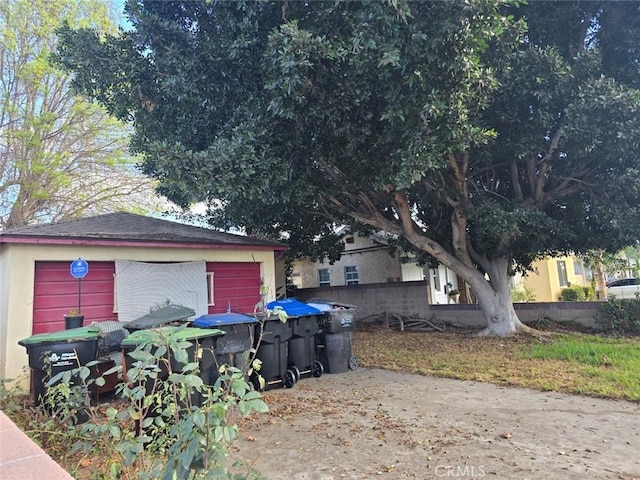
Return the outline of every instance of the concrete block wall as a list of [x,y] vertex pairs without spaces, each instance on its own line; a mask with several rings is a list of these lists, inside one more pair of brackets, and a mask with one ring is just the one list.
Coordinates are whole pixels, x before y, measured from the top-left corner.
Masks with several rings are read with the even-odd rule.
[[429,318],[429,306],[427,302],[426,281],[374,284],[358,285],[339,287],[325,287],[299,290],[295,297],[304,302],[314,297],[340,302],[353,304],[359,307],[357,318],[361,319],[373,315],[377,315],[384,311],[402,313]]
[[[344,287],[329,287],[298,290],[296,297],[304,302],[314,297],[357,305],[359,309],[357,318],[361,320],[374,315],[379,315],[383,312],[411,315],[466,327],[482,327],[487,325],[478,304],[453,304],[427,305],[426,281],[360,285]],[[529,323],[545,318],[555,321],[571,321],[580,323],[588,327],[596,326],[594,318],[600,302],[534,302],[532,303],[518,303],[513,306],[522,322]]]

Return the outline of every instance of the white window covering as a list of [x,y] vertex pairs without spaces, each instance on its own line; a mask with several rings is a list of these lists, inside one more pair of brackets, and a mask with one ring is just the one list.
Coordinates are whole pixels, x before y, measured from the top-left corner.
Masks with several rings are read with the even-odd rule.
[[196,317],[208,313],[207,302],[208,298],[206,262],[170,263],[148,263],[116,260],[116,290],[118,317],[121,322],[127,322],[137,319],[153,310],[163,307],[170,303],[184,306],[194,309]]

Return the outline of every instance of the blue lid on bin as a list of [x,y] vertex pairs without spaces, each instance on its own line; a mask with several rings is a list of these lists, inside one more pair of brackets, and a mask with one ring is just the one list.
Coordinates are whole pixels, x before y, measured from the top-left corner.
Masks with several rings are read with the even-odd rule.
[[317,315],[322,313],[320,310],[307,304],[295,299],[286,299],[282,300],[273,301],[267,304],[267,309],[272,310],[282,309],[291,317],[296,317],[308,315]]
[[241,314],[228,312],[229,313],[209,314],[203,315],[194,320],[191,324],[195,327],[204,328],[210,328],[227,325],[257,323],[258,321],[256,318]]

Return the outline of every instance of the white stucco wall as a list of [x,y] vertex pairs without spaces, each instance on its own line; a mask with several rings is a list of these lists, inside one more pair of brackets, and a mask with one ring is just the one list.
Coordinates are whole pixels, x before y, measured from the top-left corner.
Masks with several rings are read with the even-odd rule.
[[[145,246],[137,247],[115,247],[76,245],[35,245],[1,244],[0,249],[0,379],[18,379],[28,364],[28,358],[25,348],[19,345],[18,341],[32,334],[35,261],[72,261],[81,257],[90,264],[94,261],[112,261],[116,259],[146,262],[187,262],[191,261],[260,263],[263,283],[268,290],[267,300],[275,299],[276,278],[274,254],[272,250],[233,250],[194,248],[158,248]],[[22,382],[26,387],[26,378],[23,374]]]

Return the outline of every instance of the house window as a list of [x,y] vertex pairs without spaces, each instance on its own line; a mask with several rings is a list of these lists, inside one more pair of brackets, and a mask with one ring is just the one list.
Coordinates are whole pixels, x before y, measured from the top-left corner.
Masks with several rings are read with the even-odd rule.
[[583,263],[582,261],[578,259],[574,259],[574,274],[577,276],[583,276],[584,274],[584,268]]
[[432,275],[434,289],[437,291],[441,291],[441,284],[440,280],[439,271],[438,269],[431,269],[431,277]]
[[215,306],[214,289],[214,272],[207,272],[206,276],[207,282],[207,296],[208,300],[207,301],[208,306]]
[[327,268],[321,268],[323,269],[318,269],[318,282],[319,286],[330,286],[330,276],[329,269]]
[[562,288],[568,286],[568,278],[567,273],[566,262],[564,261],[557,261],[557,265],[559,284]]
[[345,285],[357,285],[359,282],[359,277],[358,266],[347,266],[344,268],[345,276]]

